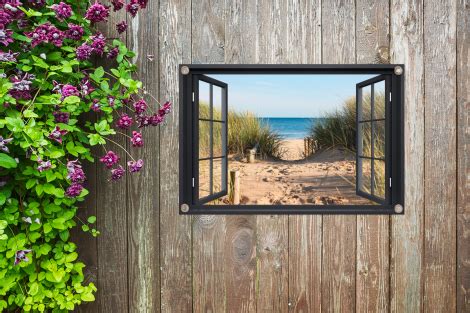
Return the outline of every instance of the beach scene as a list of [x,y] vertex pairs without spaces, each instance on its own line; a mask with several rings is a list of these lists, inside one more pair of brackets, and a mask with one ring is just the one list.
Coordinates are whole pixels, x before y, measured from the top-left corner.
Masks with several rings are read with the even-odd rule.
[[[310,204],[321,205],[369,205],[378,203],[356,194],[356,154],[358,149],[356,142],[356,83],[371,76],[359,75],[343,78],[344,82],[330,81],[335,77],[305,77],[245,77],[242,82],[242,75],[214,75],[215,79],[228,83],[227,144],[228,156],[207,161],[208,156],[223,155],[223,123],[208,123],[205,119],[222,117],[221,96],[218,102],[218,90],[212,90],[212,111],[209,102],[210,93],[200,86],[199,112],[201,119],[199,123],[199,199],[222,191],[226,182],[228,190],[227,194],[207,202],[207,205],[219,204],[294,205]],[[375,153],[383,153],[385,138],[384,123],[377,122],[361,123],[363,136],[360,155],[370,154],[372,140],[375,145]],[[366,178],[359,188],[369,193],[372,188],[379,195],[384,188],[385,165],[375,160],[361,163],[362,171]],[[384,101],[378,85],[375,92],[376,115],[384,114],[384,106],[380,107],[380,102]],[[364,110],[361,115],[370,116],[370,95],[366,91],[363,95]],[[369,135],[374,126],[374,139]],[[374,181],[369,179],[373,169]]]

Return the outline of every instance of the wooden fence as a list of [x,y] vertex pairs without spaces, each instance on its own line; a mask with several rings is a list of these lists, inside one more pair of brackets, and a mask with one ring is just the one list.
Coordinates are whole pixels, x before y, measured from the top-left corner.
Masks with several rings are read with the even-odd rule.
[[[470,312],[470,250],[469,113],[470,65],[469,52],[470,6],[467,0],[432,1],[414,0],[219,0],[150,0],[146,11],[131,20],[126,40],[138,54],[136,59],[145,88],[162,99],[174,101],[175,107],[166,127],[144,129],[146,144],[138,153],[146,162],[143,173],[109,184],[107,174],[100,166],[88,168],[92,195],[81,212],[83,216],[95,213],[101,234],[97,239],[75,233],[81,257],[87,264],[86,277],[98,285],[97,301],[80,309],[87,312],[355,312]],[[405,137],[406,195],[404,216],[178,216],[178,64],[185,63],[373,63],[378,62],[404,63],[406,84]],[[109,37],[118,36],[114,29],[108,29]]]

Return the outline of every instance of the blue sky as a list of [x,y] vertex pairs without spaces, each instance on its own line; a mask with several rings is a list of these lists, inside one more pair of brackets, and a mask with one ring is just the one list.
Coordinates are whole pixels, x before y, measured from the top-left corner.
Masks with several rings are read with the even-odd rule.
[[326,112],[333,111],[341,106],[344,100],[355,95],[355,87],[357,83],[375,76],[376,75],[260,75],[250,74],[244,75],[222,74],[220,75],[207,75],[218,80],[226,82],[228,86],[229,109],[234,109],[240,111],[251,111],[261,117],[322,117]]

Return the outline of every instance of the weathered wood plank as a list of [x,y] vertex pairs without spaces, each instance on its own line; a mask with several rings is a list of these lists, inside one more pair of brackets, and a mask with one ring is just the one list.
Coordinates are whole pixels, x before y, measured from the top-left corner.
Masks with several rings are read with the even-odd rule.
[[458,118],[457,123],[457,180],[457,277],[457,312],[470,312],[470,200],[470,91],[470,35],[469,31],[470,27],[470,4],[468,0],[459,0],[457,8],[457,114]]
[[[258,216],[256,220],[257,230],[257,239],[256,244],[257,248],[257,312],[287,312],[288,306],[288,216]],[[287,0],[276,0],[272,1],[260,0],[258,4],[257,18],[258,22],[257,51],[257,63],[286,63],[287,39],[287,15],[286,17],[287,4]]]
[[178,180],[179,170],[178,166],[179,132],[178,122],[179,112],[179,87],[178,64],[191,62],[191,3],[183,0],[161,0],[158,17],[159,23],[159,45],[160,91],[160,98],[169,100],[173,102],[174,108],[168,117],[167,124],[160,129],[160,239],[161,287],[161,312],[190,312],[192,308],[191,261],[191,218],[187,216],[180,216],[178,205]]
[[[321,308],[322,234],[322,216],[291,216],[289,218],[289,243],[288,257],[289,261],[289,302],[292,312],[320,312]],[[290,63],[321,63],[321,0],[312,1],[288,1],[287,12],[287,42],[286,61]]]
[[405,95],[405,169],[405,185],[405,216],[392,216],[391,245],[391,282],[390,287],[391,299],[390,308],[392,312],[420,312],[422,308],[422,280],[421,273],[422,269],[424,201],[424,63],[423,30],[423,1],[391,1],[391,63],[405,63],[405,78],[406,82]]
[[[387,312],[389,301],[389,216],[370,216],[358,215],[357,220],[356,301],[356,312]],[[376,1],[366,0],[358,0],[356,4],[356,63],[389,63],[389,0]]]
[[[160,271],[159,246],[160,242],[159,229],[159,157],[159,127],[148,127],[142,130],[145,142],[143,148],[129,148],[135,159],[144,159],[145,165],[138,175],[130,175],[127,182],[128,230],[129,312],[156,312],[160,310]],[[138,68],[137,78],[141,80],[146,91],[154,97],[158,97],[159,88],[158,43],[147,39],[158,33],[158,19],[159,7],[157,1],[149,1],[145,11],[141,11],[137,16],[129,21],[128,46],[138,54],[134,59]],[[142,95],[154,112],[158,109],[158,103],[148,95]]]
[[424,5],[424,50],[426,68],[425,73],[425,175],[425,195],[424,266],[423,270],[424,280],[424,304],[423,311],[428,312],[455,312],[456,306],[456,153],[456,1],[437,1],[430,5]]
[[[355,274],[356,252],[356,216],[332,216],[323,216],[322,297],[322,312],[351,312],[355,310]],[[355,63],[355,2],[351,0],[343,1],[335,0],[333,1],[322,2],[322,63]]]

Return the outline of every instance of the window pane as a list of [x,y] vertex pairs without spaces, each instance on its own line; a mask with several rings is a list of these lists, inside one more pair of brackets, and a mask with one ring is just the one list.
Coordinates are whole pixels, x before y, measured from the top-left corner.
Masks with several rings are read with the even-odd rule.
[[207,83],[203,81],[199,81],[199,117],[201,118],[210,119],[210,84]]
[[374,195],[380,198],[385,198],[385,162],[380,160],[374,160],[374,178],[373,182],[374,186]]
[[373,119],[384,119],[385,117],[385,81],[381,81],[379,82],[374,84],[374,115]]
[[223,160],[221,159],[214,159],[213,162],[213,189],[214,187],[213,193],[217,193],[223,190],[224,188],[222,180],[223,164]]
[[211,160],[202,160],[204,161],[199,161],[199,198],[203,198],[210,195],[210,176],[211,178],[210,171],[210,164]]
[[361,166],[362,170],[362,177],[359,178],[359,190],[364,191],[362,192],[370,193],[371,191],[371,160],[362,158],[359,162],[360,162],[359,166]]
[[378,122],[373,122],[374,132],[374,157],[377,158],[384,158],[385,154],[385,121],[376,121]]
[[222,107],[222,95],[223,89],[217,86],[213,85],[213,119],[216,120],[222,120],[223,116]]
[[359,113],[360,113],[359,120],[370,120],[371,118],[371,100],[370,102],[371,96],[371,85],[361,88],[362,92],[362,96],[360,104]]
[[199,121],[199,158],[205,158],[210,157],[210,128],[211,122],[207,121]]
[[224,124],[219,122],[213,122],[213,156],[216,157],[225,155],[222,144],[223,138],[222,139],[223,134],[222,131]]
[[360,139],[361,139],[359,143],[359,155],[364,156],[371,157],[371,122],[365,122],[363,123],[359,123]]

